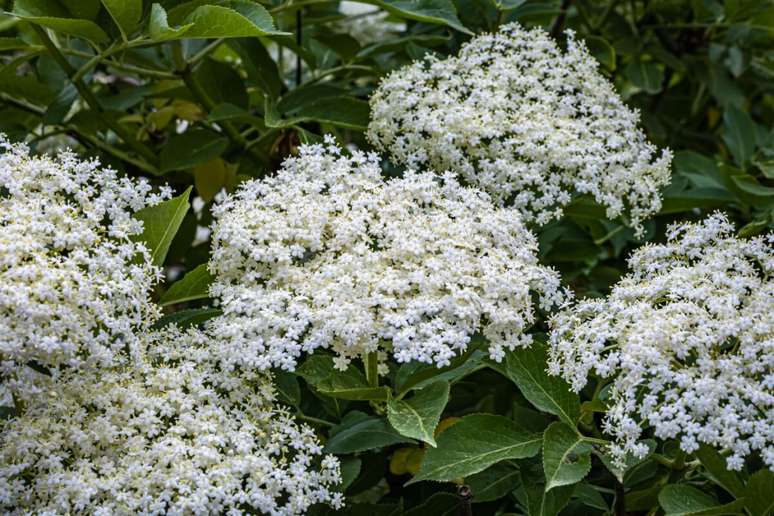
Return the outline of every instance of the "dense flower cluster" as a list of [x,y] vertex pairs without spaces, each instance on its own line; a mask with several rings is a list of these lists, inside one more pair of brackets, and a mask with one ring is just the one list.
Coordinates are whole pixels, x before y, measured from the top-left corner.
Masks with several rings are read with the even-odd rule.
[[24,145],[12,145],[0,135],[0,301],[0,356],[3,371],[7,376],[15,366],[33,361],[48,367],[93,365],[100,366],[112,364],[123,349],[153,322],[159,309],[148,299],[151,286],[160,278],[160,269],[151,263],[149,254],[143,244],[132,239],[143,231],[142,224],[130,216],[137,210],[156,203],[169,194],[167,189],[156,195],[147,182],[120,178],[114,170],[100,168],[97,161],[82,161],[68,151],[53,157],[32,157]]
[[215,333],[229,343],[227,354],[244,365],[261,368],[278,366],[291,370],[302,352],[331,347],[338,356],[338,367],[344,367],[351,358],[389,347],[398,362],[414,360],[441,366],[466,347],[472,334],[480,331],[491,341],[490,355],[499,360],[504,349],[527,344],[530,337],[523,332],[534,322],[533,292],[545,309],[562,299],[557,272],[538,264],[536,239],[524,227],[516,211],[496,208],[485,193],[461,186],[454,178],[409,171],[401,178],[382,180],[378,157],[356,151],[348,158],[329,139],[325,145],[301,146],[300,156],[287,159],[276,177],[247,183],[214,209],[213,248],[210,270],[216,277],[210,295],[220,300],[224,314],[213,323]]
[[303,514],[313,503],[324,502],[340,507],[342,498],[330,489],[340,481],[338,460],[331,456],[321,457],[321,449],[311,428],[296,425],[284,410],[273,407],[274,388],[267,373],[241,371],[233,375],[222,370],[214,359],[209,338],[196,329],[184,332],[173,327],[145,338],[138,362],[131,367],[100,371],[98,375],[74,374],[59,383],[49,396],[28,407],[25,414],[9,423],[0,435],[0,506],[11,513],[176,514],[238,514],[251,510],[274,515]]
[[497,200],[514,204],[527,220],[542,224],[561,215],[562,209],[575,194],[589,194],[607,208],[608,218],[627,216],[631,225],[641,232],[641,221],[660,210],[659,188],[668,183],[671,154],[666,150],[657,158],[655,149],[638,127],[639,115],[626,107],[609,82],[596,70],[596,62],[569,31],[566,53],[541,29],[525,30],[515,23],[502,27],[498,33],[478,36],[462,47],[458,56],[440,60],[432,56],[390,74],[371,97],[371,121],[367,136],[376,147],[388,150],[396,161],[413,166],[428,166],[439,171],[451,170],[491,194]]
[[745,456],[757,450],[774,471],[774,321],[771,315],[774,292],[774,234],[766,238],[740,239],[733,236],[733,227],[722,214],[714,214],[699,224],[684,223],[670,227],[667,244],[645,246],[634,253],[630,260],[631,273],[621,280],[607,298],[585,300],[553,317],[549,370],[566,378],[576,391],[582,389],[590,372],[614,379],[605,429],[617,439],[612,452],[621,460],[625,454],[644,455],[647,447],[639,441],[644,427],[652,427],[658,438],[679,438],[682,449],[690,453],[703,443],[732,451],[727,460],[729,469],[741,469]]

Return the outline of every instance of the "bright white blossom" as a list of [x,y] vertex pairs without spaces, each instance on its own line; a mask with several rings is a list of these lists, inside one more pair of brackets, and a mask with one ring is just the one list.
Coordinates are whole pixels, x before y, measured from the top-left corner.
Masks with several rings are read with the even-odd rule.
[[348,158],[329,138],[324,145],[301,146],[299,156],[287,159],[276,177],[244,183],[239,190],[214,208],[213,249],[210,271],[216,276],[210,294],[220,301],[223,314],[212,323],[230,359],[257,368],[276,366],[292,370],[302,352],[331,347],[338,356],[337,365],[344,368],[351,358],[379,350],[390,350],[398,362],[414,360],[441,366],[466,347],[473,333],[482,332],[491,342],[490,355],[499,360],[506,349],[529,344],[528,329],[536,317],[531,294],[536,293],[544,310],[563,299],[557,272],[538,264],[536,239],[523,225],[517,211],[496,208],[487,195],[475,189],[460,186],[453,177],[409,171],[400,178],[383,180],[377,156],[356,151]]
[[389,74],[371,97],[371,121],[367,135],[376,148],[388,150],[395,160],[413,167],[428,166],[438,171],[453,170],[468,182],[489,192],[496,200],[511,203],[522,212],[526,220],[542,224],[562,215],[562,208],[577,194],[589,194],[607,209],[608,218],[623,216],[641,233],[641,222],[661,209],[660,188],[669,182],[671,154],[668,150],[660,155],[638,127],[639,115],[624,104],[609,81],[597,70],[597,62],[569,30],[566,52],[541,29],[524,30],[517,23],[503,26],[498,33],[479,35],[463,46],[459,54],[442,60],[432,56]]
[[134,366],[101,371],[97,374],[72,374],[18,418],[8,423],[0,434],[0,507],[11,514],[198,514],[242,514],[246,512],[280,515],[303,514],[314,503],[324,502],[340,508],[342,496],[331,489],[340,481],[338,459],[324,455],[311,427],[296,424],[283,409],[273,406],[274,390],[269,373],[242,371],[229,373],[220,368],[211,350],[215,343],[197,329],[184,332],[173,327],[147,336]]
[[670,227],[667,244],[647,245],[634,253],[628,261],[632,271],[619,282],[607,298],[583,300],[552,318],[549,372],[563,376],[577,392],[584,386],[590,372],[613,379],[604,430],[616,439],[611,452],[620,461],[628,452],[641,457],[648,449],[640,440],[644,427],[652,427],[655,436],[664,439],[679,439],[682,450],[691,453],[702,443],[730,451],[727,461],[728,469],[740,469],[746,456],[756,450],[774,471],[774,279],[774,235],[743,240],[732,235],[734,228],[723,214],[714,214],[699,224],[685,223]]
[[30,155],[25,145],[12,145],[0,135],[0,358],[4,375],[12,375],[15,365],[34,361],[47,367],[96,365],[103,366],[112,363],[157,316],[159,310],[149,299],[150,288],[160,277],[161,270],[152,264],[145,246],[132,239],[142,232],[142,224],[131,216],[135,211],[158,202],[169,194],[167,188],[157,195],[146,181],[119,177],[115,170],[100,167],[96,160],[81,161],[71,152],[63,152],[54,157]]
[[342,0],[339,4],[339,10],[346,18],[336,23],[336,28],[349,34],[363,46],[371,44],[384,42],[387,38],[405,30],[407,26],[403,23],[394,22],[389,20],[389,14],[372,5],[365,3],[347,0]]

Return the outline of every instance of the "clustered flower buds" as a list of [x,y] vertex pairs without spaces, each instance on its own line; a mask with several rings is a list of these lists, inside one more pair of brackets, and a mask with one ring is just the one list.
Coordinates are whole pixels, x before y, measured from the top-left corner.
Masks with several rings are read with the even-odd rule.
[[586,299],[556,315],[552,320],[549,371],[564,377],[577,392],[584,386],[591,371],[603,378],[613,378],[605,429],[617,439],[611,452],[621,462],[626,454],[644,455],[648,448],[640,441],[644,428],[651,427],[656,437],[664,439],[680,438],[680,447],[689,454],[705,443],[731,452],[726,461],[730,470],[741,469],[745,457],[756,450],[774,471],[774,374],[774,320],[771,315],[774,292],[774,252],[771,246],[774,236],[745,239],[733,237],[733,227],[722,214],[714,214],[700,224],[686,223],[671,226],[666,244],[643,246],[629,260],[631,270],[605,299]]
[[108,366],[121,359],[124,349],[132,346],[137,335],[148,328],[158,314],[158,307],[149,299],[150,288],[160,278],[161,270],[152,264],[144,244],[136,240],[143,226],[130,215],[137,210],[156,203],[170,194],[168,188],[156,195],[147,182],[120,178],[114,170],[99,168],[97,161],[81,161],[68,151],[55,157],[31,156],[24,145],[13,145],[0,135],[0,302],[0,354],[3,376],[12,384],[28,373],[26,364],[32,361],[49,368],[69,367]]
[[138,238],[144,226],[131,214],[170,195],[168,189],[154,195],[146,182],[119,178],[114,170],[99,168],[97,161],[81,161],[67,151],[54,158],[30,156],[26,148],[0,139],[0,266],[0,404],[13,404],[17,414],[0,426],[0,508],[10,513],[181,514],[238,513],[247,509],[274,515],[299,515],[319,501],[339,508],[343,500],[333,487],[340,482],[338,459],[323,454],[312,428],[296,425],[288,413],[273,403],[274,391],[270,373],[224,368],[218,360],[219,343],[197,330],[152,329],[161,314],[150,298],[150,289],[161,273]]
[[329,347],[338,355],[338,367],[345,367],[351,358],[386,349],[400,362],[415,360],[442,366],[466,347],[473,333],[482,333],[490,342],[490,356],[501,359],[503,350],[530,344],[526,332],[536,317],[531,294],[536,293],[544,310],[563,300],[558,273],[538,264],[536,239],[523,225],[517,212],[496,207],[484,192],[461,186],[453,177],[407,171],[403,177],[383,180],[377,156],[354,151],[350,158],[329,140],[325,144],[302,146],[298,157],[287,159],[275,177],[243,184],[237,192],[214,208],[213,250],[210,268],[215,277],[210,295],[219,300],[224,314],[213,322],[213,330],[223,341],[229,357],[243,366],[266,368],[274,366],[292,369],[301,353]]
[[665,150],[659,157],[638,126],[639,114],[626,107],[584,46],[569,33],[565,52],[541,29],[524,30],[517,23],[503,26],[498,33],[477,36],[461,48],[459,55],[441,60],[432,56],[389,74],[371,97],[371,120],[367,135],[376,148],[387,150],[395,160],[413,167],[427,166],[438,171],[453,171],[470,184],[477,185],[499,201],[507,202],[521,211],[525,220],[543,224],[562,215],[562,208],[577,194],[588,194],[607,209],[608,218],[623,216],[641,233],[641,222],[661,209],[659,189],[669,182],[671,154]]
[[0,435],[0,509],[34,513],[157,514],[240,514],[247,508],[264,514],[287,515],[304,514],[312,504],[322,502],[341,507],[341,496],[330,489],[340,481],[338,460],[331,456],[321,457],[321,448],[311,428],[296,425],[284,409],[273,406],[274,390],[270,374],[245,371],[227,373],[217,365],[209,337],[197,330],[182,331],[170,326],[163,331],[143,336],[141,359],[130,367],[67,375],[59,380],[51,393],[29,406],[24,414],[8,423]]

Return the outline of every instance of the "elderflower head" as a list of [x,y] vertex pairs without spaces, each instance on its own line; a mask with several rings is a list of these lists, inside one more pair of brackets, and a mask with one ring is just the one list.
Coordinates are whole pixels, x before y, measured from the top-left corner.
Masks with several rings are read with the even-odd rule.
[[57,392],[29,407],[25,414],[7,424],[0,434],[0,506],[11,513],[88,514],[236,514],[247,512],[280,515],[304,514],[315,502],[341,506],[341,495],[331,489],[341,481],[337,458],[324,455],[311,427],[296,424],[284,410],[273,406],[274,390],[269,373],[242,371],[236,374],[223,371],[212,357],[213,342],[199,330],[182,331],[172,327],[147,336],[143,359],[132,367],[114,368],[91,375],[75,374],[58,384]]
[[472,334],[480,332],[491,341],[490,355],[499,360],[505,349],[530,343],[525,332],[534,320],[532,293],[538,293],[543,309],[563,299],[557,272],[537,264],[535,238],[523,225],[516,211],[496,208],[485,193],[462,186],[453,178],[409,171],[401,178],[383,180],[377,156],[356,151],[348,158],[329,138],[325,144],[301,146],[299,156],[287,159],[276,177],[248,182],[214,209],[213,248],[210,270],[215,276],[210,295],[220,300],[223,315],[212,322],[231,358],[258,368],[277,366],[292,370],[301,353],[329,347],[338,355],[337,365],[343,369],[352,357],[390,349],[398,362],[414,360],[443,366],[468,344]]
[[142,224],[131,216],[133,212],[158,202],[170,193],[153,194],[148,182],[119,178],[115,170],[99,168],[99,162],[79,160],[73,153],[63,152],[54,157],[30,155],[25,145],[12,145],[0,135],[0,306],[0,357],[6,374],[16,365],[33,361],[49,367],[110,364],[157,315],[157,308],[149,299],[150,288],[160,277],[160,269],[152,265],[149,254],[143,244],[132,240],[143,231]]
[[617,439],[611,450],[620,461],[628,452],[641,457],[648,449],[640,440],[644,427],[652,427],[656,438],[678,438],[682,449],[690,454],[702,443],[731,451],[726,463],[730,469],[740,469],[745,456],[757,450],[774,471],[774,318],[771,313],[774,300],[774,253],[771,246],[774,235],[764,238],[740,239],[733,236],[733,227],[724,215],[715,214],[698,224],[686,223],[670,227],[667,244],[644,246],[630,257],[631,272],[618,283],[607,298],[583,300],[552,318],[549,372],[562,375],[578,391],[585,385],[588,374],[593,371],[602,377],[613,377],[610,406],[605,423],[606,431]]
[[462,47],[459,55],[440,60],[432,56],[389,74],[371,98],[371,121],[367,135],[378,149],[386,149],[396,161],[413,166],[428,166],[436,170],[453,170],[468,182],[487,191],[498,201],[508,202],[521,211],[526,220],[542,224],[560,216],[574,194],[589,194],[606,207],[609,218],[627,216],[632,226],[641,232],[641,221],[660,210],[659,188],[669,182],[671,153],[665,150],[659,157],[638,126],[639,115],[625,106],[611,84],[596,70],[597,65],[584,46],[568,30],[568,47],[564,53],[542,29],[525,30],[517,24],[508,24],[497,33],[478,36]]

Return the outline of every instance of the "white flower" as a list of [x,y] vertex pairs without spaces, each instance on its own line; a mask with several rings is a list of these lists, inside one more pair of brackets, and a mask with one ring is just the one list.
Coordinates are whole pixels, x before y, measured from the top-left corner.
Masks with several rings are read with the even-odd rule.
[[642,455],[647,448],[639,442],[644,427],[652,427],[655,436],[664,439],[679,439],[682,450],[692,453],[701,442],[730,452],[727,462],[729,469],[740,469],[746,456],[756,450],[774,471],[774,308],[774,251],[764,238],[742,239],[733,236],[733,227],[724,215],[714,214],[699,224],[684,223],[670,227],[667,244],[648,245],[636,251],[629,260],[631,272],[617,284],[608,298],[583,300],[552,318],[549,372],[562,375],[578,392],[585,384],[590,371],[613,379],[610,402],[604,429],[617,440],[611,451],[621,461],[626,453]]
[[389,21],[389,15],[375,6],[359,2],[347,0],[342,0],[339,4],[339,11],[347,17],[335,24],[336,28],[351,35],[363,46],[383,42],[390,37],[406,29],[406,24]]
[[11,144],[0,135],[0,356],[3,373],[14,381],[16,366],[32,361],[51,368],[111,364],[157,316],[159,310],[149,299],[150,288],[160,277],[160,269],[151,264],[149,254],[143,244],[132,240],[143,231],[142,224],[131,216],[133,212],[158,202],[170,193],[153,194],[148,182],[120,178],[114,170],[100,168],[97,161],[82,161],[69,151],[53,156],[32,157],[25,146]]
[[293,369],[301,353],[329,347],[338,355],[337,366],[344,368],[351,358],[381,349],[390,350],[398,362],[414,360],[443,366],[466,347],[473,333],[481,332],[491,341],[490,355],[499,360],[505,349],[530,343],[526,331],[535,320],[532,294],[537,293],[544,309],[563,300],[557,272],[538,264],[536,239],[523,225],[517,211],[496,208],[485,193],[460,186],[453,178],[409,171],[401,178],[382,180],[378,157],[355,151],[350,158],[341,154],[341,149],[328,140],[325,145],[301,146],[300,156],[287,159],[276,177],[244,183],[238,191],[214,208],[213,249],[210,271],[216,276],[210,294],[219,300],[224,313],[212,322],[213,332],[220,337],[229,360],[252,367]]
[[295,424],[285,411],[273,406],[274,389],[268,373],[240,371],[233,375],[220,369],[211,348],[218,345],[196,329],[183,332],[173,327],[147,336],[137,363],[92,374],[69,374],[48,397],[30,405],[24,415],[6,424],[0,435],[0,507],[12,514],[32,513],[173,514],[242,514],[245,510],[275,515],[303,514],[314,503],[325,502],[339,508],[342,496],[331,489],[341,480],[337,458],[321,455],[321,448],[311,428]]
[[368,131],[369,140],[379,149],[386,149],[396,161],[413,167],[428,166],[438,171],[450,170],[491,194],[496,200],[511,203],[523,213],[525,220],[543,224],[562,215],[562,209],[576,194],[589,194],[607,209],[608,218],[626,216],[632,226],[641,233],[641,222],[661,209],[659,189],[669,182],[671,153],[667,150],[657,159],[655,148],[638,128],[639,114],[625,106],[611,84],[597,71],[597,63],[570,31],[566,53],[541,29],[524,30],[517,23],[503,26],[498,33],[477,36],[461,48],[459,55],[440,60],[432,56],[389,74],[371,97],[371,121]]

